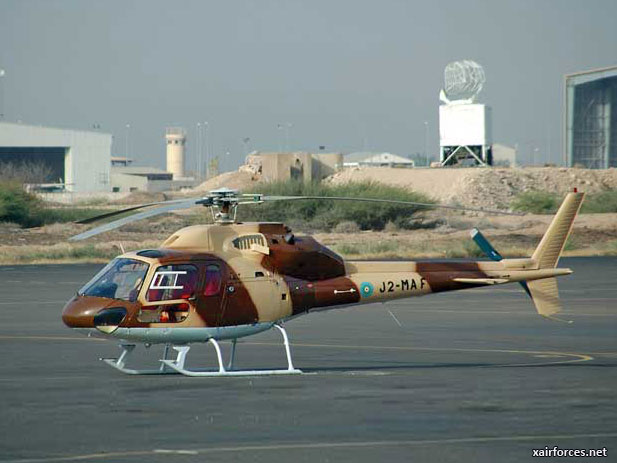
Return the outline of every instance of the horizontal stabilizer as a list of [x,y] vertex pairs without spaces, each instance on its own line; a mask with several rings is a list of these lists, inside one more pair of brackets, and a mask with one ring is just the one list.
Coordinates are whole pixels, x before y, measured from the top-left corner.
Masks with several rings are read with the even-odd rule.
[[508,283],[510,280],[506,279],[494,278],[454,278],[453,281],[461,283],[475,284],[484,285],[491,285]]

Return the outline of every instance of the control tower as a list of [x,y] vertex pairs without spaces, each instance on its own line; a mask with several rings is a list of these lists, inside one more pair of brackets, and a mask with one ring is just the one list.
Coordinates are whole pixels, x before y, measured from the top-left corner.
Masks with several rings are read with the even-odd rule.
[[185,163],[185,154],[186,132],[184,128],[178,127],[168,127],[166,130],[166,139],[167,147],[166,151],[167,161],[167,171],[173,174],[173,179],[176,180],[185,177],[184,165]]

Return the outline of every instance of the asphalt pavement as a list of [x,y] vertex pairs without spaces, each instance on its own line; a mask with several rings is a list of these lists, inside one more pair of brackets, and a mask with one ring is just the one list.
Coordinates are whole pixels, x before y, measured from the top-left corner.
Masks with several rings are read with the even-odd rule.
[[[549,321],[540,317],[518,285],[478,289],[312,314],[287,323],[295,365],[306,373],[300,376],[221,378],[191,378],[180,376],[125,376],[97,359],[116,356],[120,350],[114,342],[83,337],[63,326],[60,315],[64,302],[101,267],[97,265],[51,265],[0,267],[0,461],[61,462],[65,461],[144,462],[230,461],[235,462],[372,462],[376,461],[485,462],[539,461],[532,458],[532,449],[606,449],[608,458],[544,458],[540,461],[617,461],[617,258],[563,258],[560,265],[571,267],[575,274],[559,279],[566,318],[573,324]],[[240,367],[284,367],[285,359],[279,333],[271,331],[240,341],[236,357]],[[211,346],[201,345],[190,350],[189,366],[214,366],[215,356]],[[136,360],[155,366],[162,353],[160,345],[140,350]]]

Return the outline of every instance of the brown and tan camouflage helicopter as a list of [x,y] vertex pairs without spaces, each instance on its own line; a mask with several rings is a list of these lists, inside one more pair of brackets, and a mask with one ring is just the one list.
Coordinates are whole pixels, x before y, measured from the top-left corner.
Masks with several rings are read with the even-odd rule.
[[[539,314],[552,319],[561,310],[556,277],[573,273],[569,268],[555,268],[585,194],[576,192],[568,194],[531,258],[503,259],[476,228],[470,234],[491,261],[347,261],[309,236],[296,236],[283,223],[238,223],[236,219],[237,206],[272,201],[312,199],[365,201],[416,206],[423,204],[385,199],[244,195],[222,187],[204,197],[152,203],[109,213],[83,222],[89,222],[146,207],[151,208],[73,236],[72,240],[81,240],[137,220],[200,204],[211,209],[215,224],[190,226],[174,232],[159,248],[126,253],[111,261],[65,305],[62,316],[65,325],[88,334],[119,340],[122,352],[118,359],[103,359],[106,363],[127,374],[158,374],[179,373],[190,376],[264,375],[302,373],[293,366],[288,338],[282,323],[313,311],[365,304],[483,286],[519,282],[532,299]],[[288,363],[287,368],[264,370],[234,370],[234,359],[237,339],[272,329],[278,329],[282,335]],[[159,368],[153,371],[126,368],[127,358],[138,344],[164,344],[164,355]],[[215,347],[219,370],[190,370],[184,365],[191,344],[208,342]],[[230,360],[225,367],[219,343],[222,339],[231,341]],[[425,205],[468,210],[464,207]],[[170,360],[171,347],[178,353]]]

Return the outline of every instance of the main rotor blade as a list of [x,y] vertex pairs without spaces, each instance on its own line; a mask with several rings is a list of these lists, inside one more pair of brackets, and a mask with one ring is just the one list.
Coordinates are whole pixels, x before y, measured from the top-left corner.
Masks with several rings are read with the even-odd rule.
[[526,214],[480,208],[476,208],[460,206],[425,203],[409,201],[369,198],[343,197],[317,196],[262,196],[260,200],[267,201],[298,200],[320,200],[355,201],[393,204],[398,205],[410,205],[429,208],[441,208],[446,209],[467,211],[518,216],[522,216]]
[[[180,199],[178,200],[171,200],[142,204],[126,208],[105,213],[78,221],[74,223],[83,224],[88,224],[100,220],[118,215],[135,210],[157,205],[164,204],[171,204],[183,202],[189,199]],[[189,198],[195,201],[202,198]]]
[[142,212],[107,223],[84,232],[69,238],[69,241],[80,241],[85,239],[120,227],[126,224],[176,210],[187,209],[196,206],[196,201],[202,198],[190,198],[192,199],[177,200],[165,202],[167,205]]

